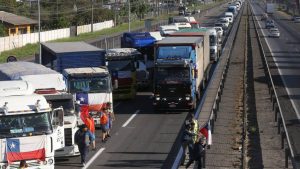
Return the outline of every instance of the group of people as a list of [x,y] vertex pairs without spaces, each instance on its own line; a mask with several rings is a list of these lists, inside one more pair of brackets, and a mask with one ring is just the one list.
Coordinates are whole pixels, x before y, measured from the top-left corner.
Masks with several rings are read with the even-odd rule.
[[184,153],[181,164],[184,165],[184,163],[186,155],[186,149],[188,149],[189,155],[189,160],[186,164],[185,167],[188,168],[195,160],[198,164],[198,169],[201,169],[202,167],[202,159],[206,144],[206,139],[201,133],[199,129],[198,123],[197,119],[195,119],[193,114],[191,114],[190,118],[185,124],[185,129],[183,133],[182,143],[184,151]]
[[[94,151],[96,149],[95,138],[95,128],[94,119],[91,114],[88,113],[88,107],[86,106],[82,106],[81,109],[81,118],[84,123],[80,126],[78,130],[75,134],[75,142],[78,146],[81,158],[81,162],[82,166],[85,166],[86,162],[86,157],[88,154],[90,146]],[[111,103],[107,103],[101,110],[99,113],[100,123],[100,128],[102,132],[102,136],[101,139],[104,144],[110,136],[110,131],[112,127],[112,123],[115,119],[114,113],[113,112]]]

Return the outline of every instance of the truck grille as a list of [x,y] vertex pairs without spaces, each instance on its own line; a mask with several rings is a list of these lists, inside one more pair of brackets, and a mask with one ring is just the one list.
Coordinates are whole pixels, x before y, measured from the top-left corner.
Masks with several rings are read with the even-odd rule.
[[65,146],[72,146],[73,144],[72,139],[73,141],[72,134],[72,129],[70,128],[65,128],[64,130],[65,134],[64,132],[65,136]]

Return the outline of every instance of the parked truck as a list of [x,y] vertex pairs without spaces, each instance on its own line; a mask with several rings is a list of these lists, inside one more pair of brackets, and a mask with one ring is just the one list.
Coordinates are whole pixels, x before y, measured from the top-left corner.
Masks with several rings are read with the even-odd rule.
[[95,125],[100,125],[98,116],[95,112],[100,111],[109,101],[113,106],[113,101],[111,83],[112,85],[111,79],[108,75],[108,71],[104,66],[106,65],[105,56],[106,51],[83,42],[65,42],[61,43],[42,43],[42,64],[55,70],[63,73],[67,86],[67,90],[71,93],[80,106],[84,105],[88,105],[90,114],[91,112],[95,120]]
[[64,112],[62,108],[52,109],[50,105],[47,102],[44,96],[31,93],[33,90],[28,82],[20,81],[15,82],[9,81],[1,81],[0,84],[0,168],[4,169],[9,168],[19,168],[20,160],[26,160],[29,169],[54,169],[54,151],[63,148],[65,144],[64,139]]
[[154,60],[153,53],[153,48],[154,44],[157,40],[153,35],[153,33],[149,32],[139,32],[137,33],[125,32],[121,38],[121,48],[134,48],[138,50],[144,57],[140,58],[140,60],[138,60],[140,66],[137,70],[137,83],[138,87],[146,87],[150,85],[151,77],[150,79],[150,74],[153,69],[153,58]]
[[137,80],[136,82],[137,76],[137,69],[139,68],[139,64],[138,60],[142,57],[141,53],[137,50],[133,48],[116,48],[112,49],[108,49],[106,52],[106,58],[107,66],[111,75],[112,79],[112,84],[117,88],[113,91],[113,95],[114,99],[131,99],[135,98],[137,89]]
[[274,13],[275,9],[275,7],[274,3],[267,3],[266,6],[266,13],[270,15]]
[[67,85],[68,92],[74,94],[75,99],[79,102],[80,105],[88,105],[90,113],[94,119],[96,126],[100,126],[100,117],[98,112],[100,112],[102,108],[107,106],[107,103],[111,103],[112,107],[113,99],[112,92],[113,88],[112,87],[111,78],[107,67],[86,67],[84,68],[69,68],[63,70],[63,74]]
[[74,136],[75,133],[78,128],[77,127],[78,114],[75,113],[75,109],[74,100],[72,94],[66,92],[66,85],[61,74],[42,65],[34,63],[28,62],[10,62],[8,63],[0,64],[0,81],[10,80],[12,85],[15,83],[19,84],[14,80],[22,80],[31,83],[33,88],[33,93],[42,95],[46,98],[47,102],[51,104],[51,108],[58,108],[62,107],[64,111],[64,137],[65,147],[56,151],[55,154],[56,157],[66,156],[70,156],[79,155],[79,151],[77,146],[75,145]]
[[205,60],[209,60],[209,58],[203,58],[208,56],[204,54],[204,43],[202,37],[168,37],[156,43],[155,48],[155,61],[154,84],[154,88],[153,92],[154,96],[153,104],[155,110],[175,109],[180,110],[192,110],[196,108],[197,100],[201,99],[200,98],[201,88],[204,87],[203,83],[205,80],[204,73],[208,63],[205,63]]

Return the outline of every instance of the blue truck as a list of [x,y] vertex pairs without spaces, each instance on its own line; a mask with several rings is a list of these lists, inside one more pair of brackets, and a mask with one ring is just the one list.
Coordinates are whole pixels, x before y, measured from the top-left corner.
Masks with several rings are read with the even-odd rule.
[[125,32],[121,38],[121,47],[124,48],[134,48],[141,52],[143,56],[139,61],[140,68],[137,71],[137,83],[138,87],[146,87],[150,85],[150,82],[152,78],[153,66],[153,60],[154,58],[153,53],[153,49],[154,45],[157,40],[156,38],[152,36],[150,32],[140,32],[136,33],[136,32],[133,33],[129,32]]
[[197,100],[199,100],[201,90],[204,86],[204,82],[206,81],[206,77],[204,73],[208,67],[209,62],[205,62],[205,60],[209,60],[209,55],[204,55],[204,42],[203,37],[167,37],[155,44],[155,60],[154,77],[153,102],[154,110],[192,110],[196,108]]

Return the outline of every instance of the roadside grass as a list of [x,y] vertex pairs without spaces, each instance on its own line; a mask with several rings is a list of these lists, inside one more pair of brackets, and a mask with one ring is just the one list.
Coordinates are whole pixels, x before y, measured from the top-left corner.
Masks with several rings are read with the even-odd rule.
[[[92,33],[84,33],[79,35],[75,37],[64,38],[52,41],[55,42],[66,42],[79,41],[83,41],[91,39],[94,39],[95,37],[104,36],[109,36],[115,33],[122,32],[128,30],[128,23],[124,23],[112,28],[109,28],[98,31],[96,31]],[[26,46],[19,48],[2,52],[0,54],[0,63],[6,62],[6,58],[13,55],[14,56],[19,60],[25,60],[30,58],[35,55],[38,51],[39,46],[38,43],[34,43],[36,44],[27,44]],[[177,12],[172,12],[174,13],[160,15],[159,17],[153,18],[153,23],[155,23],[159,21],[167,19],[169,16],[173,16],[177,14]],[[136,20],[132,22],[131,23],[131,29],[135,29],[144,26],[144,20]],[[220,2],[210,4],[195,6],[195,8],[202,10],[209,8],[213,6],[219,5],[219,4],[225,2],[223,1],[218,1]]]

